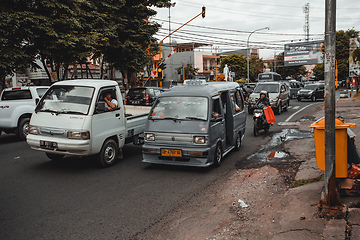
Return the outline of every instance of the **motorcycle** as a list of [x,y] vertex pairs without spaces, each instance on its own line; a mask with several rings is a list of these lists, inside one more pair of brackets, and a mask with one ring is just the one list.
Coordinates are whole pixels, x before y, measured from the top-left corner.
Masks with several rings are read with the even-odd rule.
[[258,136],[260,130],[265,130],[263,131],[268,132],[270,128],[271,124],[267,122],[263,108],[265,107],[265,105],[261,105],[256,108],[255,108],[253,113],[254,127],[253,132],[254,130],[254,136]]

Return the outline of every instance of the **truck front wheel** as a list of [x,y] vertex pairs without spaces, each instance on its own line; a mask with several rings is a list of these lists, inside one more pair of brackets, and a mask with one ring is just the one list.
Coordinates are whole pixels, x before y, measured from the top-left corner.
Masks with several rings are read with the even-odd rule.
[[17,132],[17,134],[20,139],[24,141],[26,140],[26,136],[28,135],[29,124],[30,118],[26,117],[22,118],[19,121]]
[[105,168],[108,167],[112,166],[115,162],[117,158],[118,154],[118,148],[116,142],[112,139],[107,139],[103,145],[98,157],[98,162],[100,166]]

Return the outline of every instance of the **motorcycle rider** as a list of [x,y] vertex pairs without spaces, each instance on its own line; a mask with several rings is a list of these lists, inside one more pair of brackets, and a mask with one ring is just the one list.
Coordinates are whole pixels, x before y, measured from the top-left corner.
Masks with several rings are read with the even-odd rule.
[[261,108],[261,109],[266,106],[270,105],[270,101],[268,97],[267,96],[267,91],[263,90],[260,93],[260,97],[256,103],[255,106],[255,108]]

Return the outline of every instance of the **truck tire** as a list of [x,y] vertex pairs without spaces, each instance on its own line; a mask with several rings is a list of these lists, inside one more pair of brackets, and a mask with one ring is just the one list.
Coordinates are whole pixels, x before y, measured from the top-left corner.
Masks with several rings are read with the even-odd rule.
[[214,155],[214,159],[213,166],[215,167],[219,167],[222,161],[222,150],[220,142],[216,145],[216,147]]
[[47,153],[46,151],[46,156],[51,160],[55,161],[62,160],[64,157],[64,155],[59,154]]
[[100,166],[104,168],[112,166],[115,162],[118,156],[118,147],[116,142],[112,139],[109,139],[104,142],[104,143],[99,154],[98,155],[98,162]]
[[20,139],[24,141],[25,141],[28,134],[28,133],[30,118],[26,117],[19,119],[19,123],[17,129],[17,134]]

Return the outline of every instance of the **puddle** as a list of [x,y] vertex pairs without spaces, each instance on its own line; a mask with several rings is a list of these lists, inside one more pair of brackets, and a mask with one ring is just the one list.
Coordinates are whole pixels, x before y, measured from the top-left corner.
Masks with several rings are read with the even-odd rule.
[[271,139],[267,144],[263,145],[261,149],[255,153],[249,156],[246,160],[248,162],[255,163],[269,161],[276,161],[285,158],[289,156],[289,154],[283,151],[277,150],[276,151],[276,146],[278,146],[287,141],[295,140],[296,139],[309,138],[313,137],[313,133],[311,132],[300,132],[299,130],[295,129],[284,129],[280,132],[274,134]]
[[271,152],[271,153],[267,155],[267,159],[280,158],[284,158],[288,156],[290,154],[285,153],[287,152],[278,151],[275,151]]

